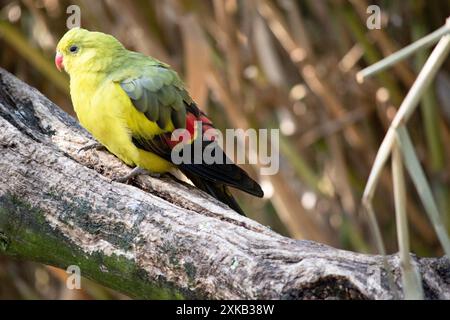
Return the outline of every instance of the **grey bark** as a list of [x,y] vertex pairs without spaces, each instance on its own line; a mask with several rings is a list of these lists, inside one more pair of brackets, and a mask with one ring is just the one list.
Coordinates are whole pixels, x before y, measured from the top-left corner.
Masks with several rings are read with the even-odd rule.
[[[275,299],[391,299],[393,295],[389,288],[381,257],[345,251],[309,241],[298,241],[281,236],[254,221],[239,215],[207,195],[189,185],[180,183],[169,177],[160,178],[140,177],[131,185],[112,182],[110,177],[129,172],[128,168],[106,151],[93,150],[77,154],[77,149],[94,141],[74,120],[37,91],[0,68],[0,253],[20,259],[31,260],[64,268],[70,265],[80,265],[82,275],[137,298]],[[450,299],[450,264],[447,258],[414,258],[422,276],[426,297],[433,299]],[[397,254],[388,258],[394,271],[395,285],[401,292],[401,279]]]

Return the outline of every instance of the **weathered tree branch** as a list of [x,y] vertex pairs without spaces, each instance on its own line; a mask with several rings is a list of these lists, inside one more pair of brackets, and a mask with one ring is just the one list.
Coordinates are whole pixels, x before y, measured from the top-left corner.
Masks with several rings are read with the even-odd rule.
[[[77,122],[32,88],[0,69],[0,252],[13,257],[36,261],[64,268],[70,265],[78,265],[85,276],[134,297],[145,298],[175,298],[180,297],[226,299],[237,298],[264,299],[352,298],[371,299],[391,299],[381,257],[348,252],[311,242],[288,239],[251,220],[241,216],[194,188],[167,178],[140,177],[134,186],[111,182],[110,176],[130,170],[114,157],[103,151],[89,151],[78,154],[77,150],[92,140]],[[426,296],[430,298],[450,299],[450,263],[446,258],[436,259],[415,258],[422,275]],[[396,286],[401,287],[397,255],[388,258],[395,271]]]

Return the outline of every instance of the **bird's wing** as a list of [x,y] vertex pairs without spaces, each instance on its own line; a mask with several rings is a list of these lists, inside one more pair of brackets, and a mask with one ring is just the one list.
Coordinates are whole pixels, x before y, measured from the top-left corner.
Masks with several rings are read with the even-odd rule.
[[185,100],[191,100],[184,89],[183,85],[176,72],[161,64],[147,67],[140,71],[140,76],[134,77],[130,77],[117,81],[130,98],[134,106],[147,117],[150,121],[155,122],[162,129],[166,129],[167,125],[171,122],[175,128],[185,128],[186,116]]
[[[190,98],[176,72],[164,65],[156,65],[143,69],[137,76],[121,79],[119,83],[130,99],[135,108],[144,114],[151,122],[156,122],[161,129],[166,129],[168,124],[173,124],[173,129],[185,128],[193,139],[203,139],[203,133],[208,129],[213,128],[212,123]],[[194,159],[202,155],[196,154],[194,147],[194,143],[190,143],[192,158],[190,162],[178,165],[179,169],[183,172],[192,180],[199,177],[215,184],[225,184],[260,197],[262,196],[262,191],[259,185],[248,176],[246,172],[234,164],[227,157],[218,145],[214,150],[220,154],[215,158],[221,157],[222,164],[206,164],[202,160]],[[141,137],[132,132],[134,144],[140,148],[154,153],[171,162],[171,151],[178,142],[171,140],[171,133],[167,132],[149,139]],[[202,151],[215,140],[202,142]],[[201,134],[196,136],[196,122],[200,123]],[[206,189],[205,191],[212,193]]]

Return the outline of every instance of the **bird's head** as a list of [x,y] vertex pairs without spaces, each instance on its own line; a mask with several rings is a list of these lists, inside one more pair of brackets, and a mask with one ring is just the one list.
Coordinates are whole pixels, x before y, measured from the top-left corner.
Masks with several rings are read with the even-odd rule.
[[84,71],[100,71],[108,67],[109,59],[125,48],[121,44],[115,37],[99,32],[93,32],[80,28],[73,28],[62,37],[57,46],[55,60],[55,64],[60,71],[64,70],[70,74],[75,70]]

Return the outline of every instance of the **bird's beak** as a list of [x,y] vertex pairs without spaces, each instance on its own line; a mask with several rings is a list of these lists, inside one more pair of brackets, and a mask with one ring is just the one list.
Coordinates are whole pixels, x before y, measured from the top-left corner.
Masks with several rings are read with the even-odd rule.
[[57,68],[60,72],[64,69],[63,56],[60,52],[57,52],[57,53],[55,57],[55,64]]

